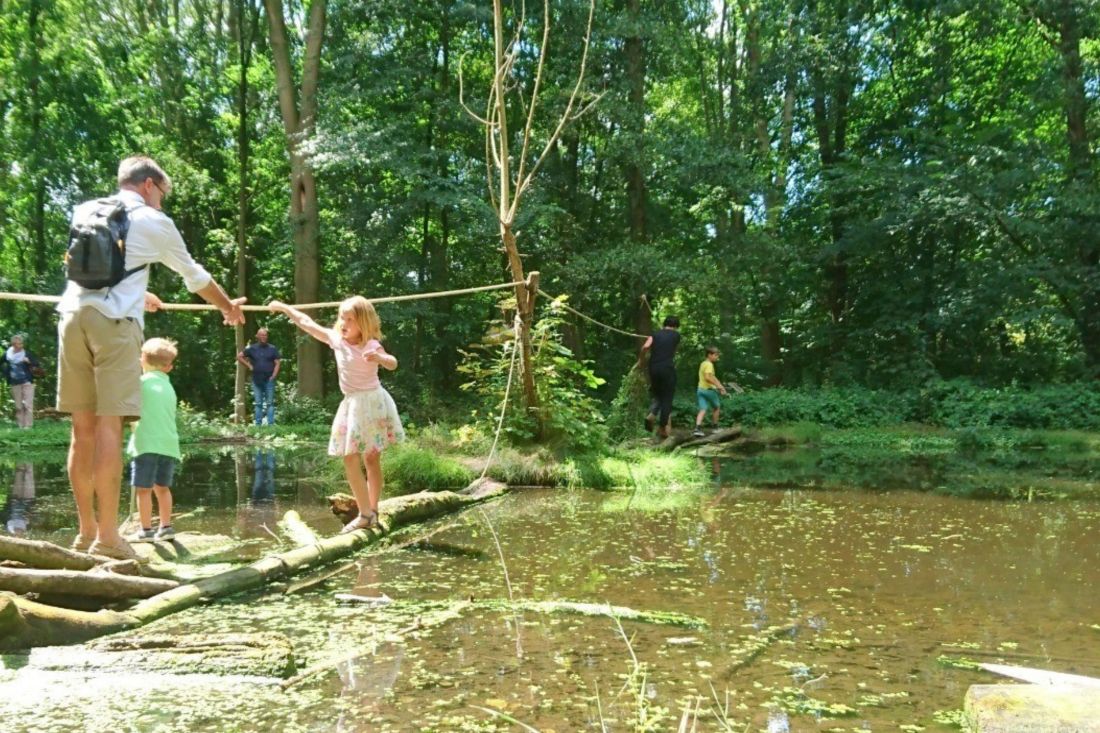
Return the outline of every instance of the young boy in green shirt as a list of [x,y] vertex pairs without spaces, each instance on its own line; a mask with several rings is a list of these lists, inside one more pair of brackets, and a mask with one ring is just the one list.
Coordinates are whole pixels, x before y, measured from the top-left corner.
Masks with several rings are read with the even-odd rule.
[[727,390],[716,377],[714,364],[721,354],[716,346],[707,346],[706,351],[706,358],[701,362],[698,373],[697,400],[698,412],[696,418],[696,425],[692,436],[699,437],[705,436],[701,425],[708,409],[714,409],[712,418],[714,429],[718,428],[720,413],[720,404],[719,393],[723,396],[727,395]]
[[[171,488],[176,465],[181,458],[176,420],[177,398],[168,376],[178,352],[175,342],[164,338],[151,338],[144,343],[141,350],[141,365],[144,373],[141,378],[142,402],[140,419],[134,426],[127,452],[132,459],[132,485],[136,492],[141,529],[129,538],[130,542],[170,541],[176,536],[171,523],[172,501]],[[152,496],[156,493],[159,517],[159,527],[155,532],[152,528]]]

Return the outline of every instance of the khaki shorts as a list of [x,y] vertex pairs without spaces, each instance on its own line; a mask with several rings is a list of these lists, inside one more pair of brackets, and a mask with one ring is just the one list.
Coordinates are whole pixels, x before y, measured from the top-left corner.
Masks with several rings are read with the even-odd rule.
[[58,328],[59,337],[57,409],[62,412],[93,412],[99,416],[141,416],[141,375],[140,356],[143,339],[142,328],[133,318],[109,319],[94,308],[86,306],[75,312],[63,313]]

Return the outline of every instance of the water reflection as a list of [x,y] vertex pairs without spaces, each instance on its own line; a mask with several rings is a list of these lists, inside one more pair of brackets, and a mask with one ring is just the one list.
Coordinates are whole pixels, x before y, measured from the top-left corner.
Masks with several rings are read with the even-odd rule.
[[275,491],[275,474],[276,462],[274,449],[260,449],[255,452],[253,467],[254,472],[250,498],[250,503],[256,505],[268,503],[274,503]]
[[260,448],[250,453],[243,451],[237,454],[236,461],[238,494],[237,527],[243,537],[260,537],[270,535],[270,529],[276,525],[279,517],[275,499],[275,477],[277,464],[274,448]]
[[9,534],[16,536],[23,536],[27,533],[29,516],[32,512],[36,497],[36,489],[33,463],[21,462],[16,464],[14,469],[12,489],[4,506],[2,513],[6,520],[6,527]]

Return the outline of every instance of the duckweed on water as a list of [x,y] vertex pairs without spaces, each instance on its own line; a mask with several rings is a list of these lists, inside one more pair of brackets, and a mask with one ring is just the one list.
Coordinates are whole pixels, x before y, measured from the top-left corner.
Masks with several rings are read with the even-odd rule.
[[[264,685],[163,677],[147,684],[89,676],[44,678],[24,669],[0,672],[0,718],[12,732],[101,728],[149,731],[242,731],[395,731],[513,730],[517,728],[481,708],[492,708],[541,731],[599,730],[600,714],[615,733],[660,719],[659,730],[675,730],[685,709],[698,707],[697,731],[764,730],[771,714],[793,731],[947,729],[942,712],[960,704],[961,689],[987,678],[967,667],[941,666],[935,656],[968,657],[967,647],[1028,650],[1040,635],[1050,656],[1074,657],[1100,610],[1093,588],[1100,580],[1095,533],[1100,526],[1100,511],[1088,503],[1013,505],[919,494],[818,493],[703,489],[694,491],[522,492],[484,508],[500,539],[514,596],[527,603],[568,598],[653,611],[677,610],[702,617],[708,628],[692,631],[622,621],[644,675],[632,674],[634,664],[612,619],[505,610],[507,592],[495,544],[479,514],[470,521],[445,520],[422,531],[442,530],[432,540],[477,551],[445,554],[406,550],[363,554],[356,569],[298,595],[245,595],[160,620],[144,633],[271,630],[290,636],[302,668],[362,650],[362,658],[339,663],[283,693]],[[473,596],[476,602],[457,618],[399,637],[397,633],[427,615]],[[384,592],[396,601],[383,609],[336,605],[334,592]],[[664,493],[679,497],[665,509],[645,511],[646,498]],[[1080,618],[1063,619],[1049,613],[1051,606],[1081,609]],[[229,513],[219,531],[231,533],[236,517]]]

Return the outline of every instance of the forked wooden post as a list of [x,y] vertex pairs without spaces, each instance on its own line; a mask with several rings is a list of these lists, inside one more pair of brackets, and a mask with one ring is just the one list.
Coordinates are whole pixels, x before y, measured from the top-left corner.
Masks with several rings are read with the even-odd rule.
[[528,275],[525,287],[527,302],[526,312],[533,313],[535,308],[536,301],[538,294],[540,273],[537,271],[531,271]]

